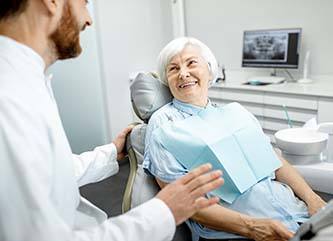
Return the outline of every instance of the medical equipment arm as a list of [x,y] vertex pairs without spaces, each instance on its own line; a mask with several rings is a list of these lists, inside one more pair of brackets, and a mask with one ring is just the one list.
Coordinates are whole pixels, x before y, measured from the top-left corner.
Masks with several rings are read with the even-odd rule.
[[283,165],[275,172],[276,176],[276,180],[285,183],[291,187],[295,194],[307,204],[308,208],[309,214],[312,215],[315,213],[326,204],[310,187],[305,181],[301,175],[296,171],[296,169],[285,160],[281,157],[279,156],[280,159]]

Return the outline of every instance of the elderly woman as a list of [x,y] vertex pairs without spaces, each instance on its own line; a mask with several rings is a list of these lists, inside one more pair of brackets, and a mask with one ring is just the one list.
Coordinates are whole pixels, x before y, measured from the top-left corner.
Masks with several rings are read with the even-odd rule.
[[[221,199],[220,203],[196,213],[188,222],[192,232],[193,240],[218,239],[247,239],[260,241],[267,240],[287,240],[292,237],[298,226],[325,204],[323,200],[313,192],[303,179],[288,162],[279,157],[282,162],[279,168],[243,193],[230,204]],[[170,42],[160,53],[158,63],[159,74],[162,82],[169,87],[174,99],[154,113],[147,126],[146,139],[146,146],[143,167],[154,176],[161,188],[185,174],[189,171],[178,161],[176,157],[155,139],[153,133],[165,124],[180,121],[196,115],[201,111],[210,108],[219,108],[212,105],[208,97],[208,88],[217,75],[217,65],[215,57],[207,46],[195,38],[179,38]]]

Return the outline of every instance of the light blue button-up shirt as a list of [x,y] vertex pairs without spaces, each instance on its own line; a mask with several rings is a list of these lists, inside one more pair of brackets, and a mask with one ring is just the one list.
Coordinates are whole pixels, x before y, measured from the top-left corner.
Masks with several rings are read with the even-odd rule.
[[[298,223],[306,221],[309,216],[305,203],[297,198],[289,186],[275,180],[275,175],[273,172],[270,177],[264,179],[256,184],[241,195],[231,204],[221,201],[220,205],[233,210],[253,217],[264,218],[270,218],[281,221],[289,230],[295,232],[299,226]],[[198,113],[205,108],[215,108],[210,102],[203,108],[188,104],[175,99],[160,109],[152,115],[146,130],[146,142],[143,166],[148,172],[164,182],[169,183],[179,178],[189,171],[169,152],[156,140],[152,136],[154,130],[166,123],[185,119]],[[206,238],[217,239],[239,238],[242,237],[231,233],[213,230],[191,220],[187,222],[192,231],[193,241],[199,240],[199,236]]]

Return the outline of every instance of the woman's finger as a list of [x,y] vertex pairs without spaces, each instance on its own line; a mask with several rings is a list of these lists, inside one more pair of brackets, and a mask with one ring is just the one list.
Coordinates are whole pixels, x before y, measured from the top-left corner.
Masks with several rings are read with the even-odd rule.
[[295,234],[291,232],[282,224],[275,226],[275,230],[279,235],[282,239],[286,239],[287,240],[291,239],[294,235]]

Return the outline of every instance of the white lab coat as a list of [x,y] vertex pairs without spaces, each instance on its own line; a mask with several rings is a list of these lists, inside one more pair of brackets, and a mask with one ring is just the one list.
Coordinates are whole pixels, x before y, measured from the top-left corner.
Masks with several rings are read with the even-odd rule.
[[171,240],[175,230],[175,222],[171,212],[163,202],[156,198],[123,215],[107,220],[104,212],[98,209],[86,200],[80,197],[78,186],[98,181],[118,172],[118,164],[116,160],[116,150],[113,144],[98,147],[94,151],[73,156],[63,128],[49,81],[44,75],[44,63],[41,57],[31,49],[8,38],[0,36],[0,241],[36,241],[115,240],[119,241],[128,240],[152,241]]

